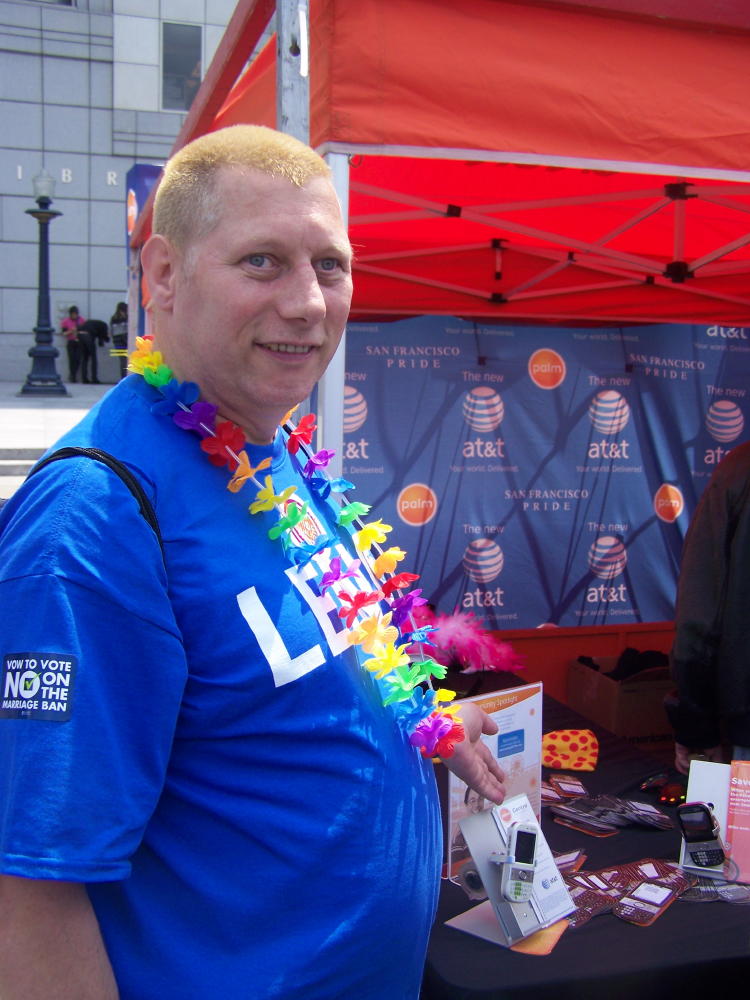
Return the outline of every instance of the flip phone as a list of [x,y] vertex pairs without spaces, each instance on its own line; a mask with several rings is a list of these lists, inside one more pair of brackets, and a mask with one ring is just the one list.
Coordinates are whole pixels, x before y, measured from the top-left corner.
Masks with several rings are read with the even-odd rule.
[[537,830],[534,825],[526,823],[513,823],[508,829],[508,856],[502,868],[501,881],[501,893],[508,901],[521,902],[528,900],[532,895],[534,875],[536,864]]
[[723,847],[719,838],[719,825],[709,805],[700,801],[681,804],[677,809],[677,817],[685,843],[686,851],[692,864],[701,867],[714,867],[723,863],[725,859]]

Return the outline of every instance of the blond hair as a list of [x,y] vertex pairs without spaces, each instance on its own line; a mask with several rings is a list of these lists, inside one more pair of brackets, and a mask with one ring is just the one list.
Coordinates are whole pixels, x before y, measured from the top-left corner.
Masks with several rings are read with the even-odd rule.
[[153,232],[164,236],[181,251],[186,249],[192,240],[205,236],[216,224],[221,215],[222,206],[217,193],[217,176],[222,168],[250,168],[286,180],[299,187],[316,177],[330,178],[330,171],[324,160],[308,146],[293,137],[264,126],[234,125],[203,135],[180,149],[166,164],[155,198],[153,216]]

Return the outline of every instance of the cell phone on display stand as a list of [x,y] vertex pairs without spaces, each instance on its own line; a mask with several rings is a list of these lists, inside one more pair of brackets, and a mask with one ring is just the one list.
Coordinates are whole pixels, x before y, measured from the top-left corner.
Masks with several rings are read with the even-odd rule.
[[725,854],[719,835],[719,824],[709,804],[702,802],[689,802],[677,806],[677,818],[685,844],[685,850],[691,864],[700,867],[715,867],[725,862]]
[[459,826],[470,852],[474,869],[486,892],[488,899],[447,921],[449,925],[508,947],[575,911],[576,905],[556,864],[527,796],[521,794],[507,798],[502,805],[460,818]]
[[508,827],[508,840],[507,855],[502,866],[501,881],[501,892],[504,898],[512,902],[523,902],[531,898],[533,887],[536,864],[536,854],[538,834],[537,827],[529,823],[515,822]]

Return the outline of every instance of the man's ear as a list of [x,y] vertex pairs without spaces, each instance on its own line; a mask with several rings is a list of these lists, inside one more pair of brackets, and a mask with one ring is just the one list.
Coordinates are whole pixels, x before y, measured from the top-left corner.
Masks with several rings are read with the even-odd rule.
[[170,312],[173,305],[180,255],[171,242],[162,235],[154,234],[147,240],[141,252],[141,263],[151,297],[152,304],[161,312]]

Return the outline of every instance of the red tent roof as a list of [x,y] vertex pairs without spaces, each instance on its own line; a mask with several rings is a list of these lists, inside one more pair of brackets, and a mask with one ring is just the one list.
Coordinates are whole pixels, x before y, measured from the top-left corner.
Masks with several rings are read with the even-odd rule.
[[[362,0],[311,0],[311,142],[322,151],[348,154],[350,235],[357,253],[353,317],[439,313],[563,324],[704,321],[750,326],[750,113],[747,97],[750,16],[740,0],[682,0],[652,0],[643,15],[644,0],[599,0],[606,11],[568,2],[516,3],[504,0]],[[275,54],[271,45],[240,79],[212,120],[179,140],[227,124],[250,121],[275,124]]]

